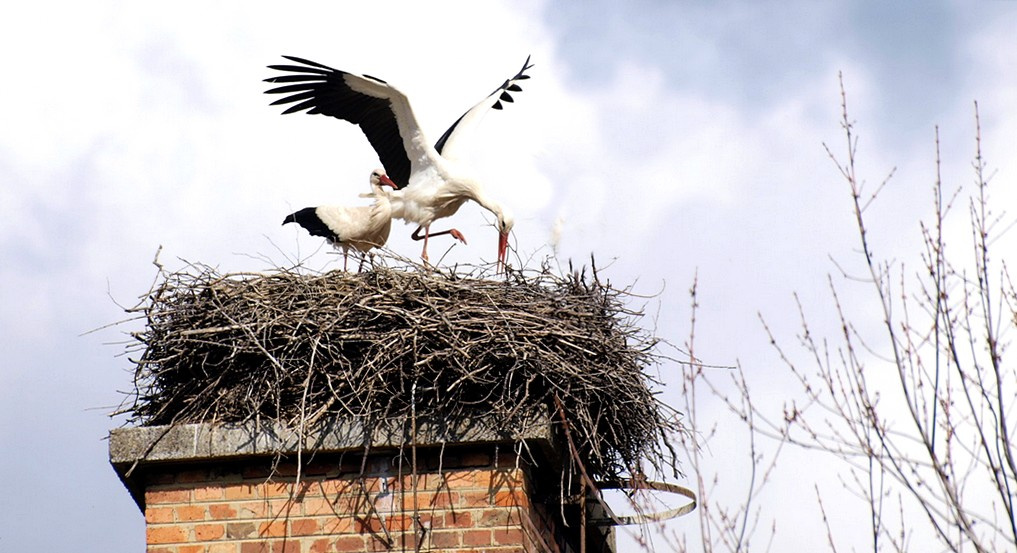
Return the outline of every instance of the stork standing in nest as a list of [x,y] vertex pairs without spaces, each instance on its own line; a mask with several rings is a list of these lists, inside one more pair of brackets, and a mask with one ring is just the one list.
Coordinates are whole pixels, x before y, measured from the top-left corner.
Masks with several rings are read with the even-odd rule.
[[468,200],[473,200],[495,215],[498,233],[498,270],[504,269],[509,235],[514,223],[512,216],[458,163],[458,154],[462,149],[463,139],[489,109],[502,109],[504,102],[513,102],[510,92],[522,91],[518,82],[530,78],[524,72],[531,67],[528,58],[520,71],[460,117],[432,147],[421,129],[407,97],[395,87],[376,77],[352,74],[297,57],[283,56],[288,60],[302,65],[272,65],[268,67],[289,74],[265,79],[271,83],[293,83],[271,89],[265,93],[287,95],[271,104],[296,104],[283,111],[284,115],[305,110],[311,114],[324,114],[359,125],[378,155],[389,176],[399,189],[393,197],[393,216],[418,225],[412,236],[414,240],[423,240],[422,258],[427,261],[427,244],[430,236],[449,234],[466,243],[462,233],[455,229],[431,233],[430,227],[434,220],[451,216]]
[[[344,260],[344,271],[347,270],[348,252],[350,247],[364,255],[375,247],[381,247],[387,242],[390,232],[392,213],[391,192],[383,187],[397,188],[394,184],[380,168],[371,173],[370,182],[372,192],[362,196],[374,198],[374,204],[367,206],[348,207],[344,206],[328,206],[308,207],[287,215],[282,224],[297,223],[312,235],[326,238],[335,248],[343,250]],[[363,256],[358,271],[363,267]]]

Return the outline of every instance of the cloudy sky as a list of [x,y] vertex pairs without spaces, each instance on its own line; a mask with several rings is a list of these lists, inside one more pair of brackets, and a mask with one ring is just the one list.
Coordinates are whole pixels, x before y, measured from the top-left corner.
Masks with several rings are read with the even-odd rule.
[[[533,56],[532,77],[514,105],[485,119],[472,159],[491,190],[516,216],[515,246],[520,257],[556,255],[582,263],[593,253],[611,280],[660,297],[648,303],[659,335],[680,344],[688,333],[688,288],[698,270],[697,352],[712,363],[741,363],[762,392],[779,400],[782,390],[767,384],[780,368],[756,317],[762,312],[780,336],[794,337],[793,291],[818,312],[830,308],[825,279],[837,260],[856,259],[848,192],[821,145],[842,149],[838,73],[843,72],[865,177],[877,183],[895,166],[898,171],[875,210],[878,254],[895,258],[916,243],[918,220],[930,210],[935,125],[940,125],[945,179],[957,185],[970,182],[974,99],[980,102],[985,153],[1000,183],[1012,183],[1017,169],[1017,1],[903,3],[865,2],[526,2],[364,2],[348,9],[337,3],[176,2],[171,4],[100,2],[20,2],[5,8],[0,26],[0,329],[0,471],[6,482],[0,497],[0,550],[136,552],[144,548],[144,521],[107,462],[105,435],[122,421],[107,416],[131,386],[131,363],[121,354],[126,327],[82,334],[116,320],[153,281],[155,251],[170,269],[195,260],[229,271],[264,270],[299,259],[316,268],[336,263],[315,240],[280,222],[289,211],[321,203],[356,203],[378,161],[358,129],[335,120],[301,115],[282,116],[262,93],[268,65],[288,53],[394,82],[411,97],[424,128],[436,138],[455,118]],[[476,205],[466,205],[454,220],[471,242],[451,249],[450,261],[492,261],[497,235]],[[408,226],[396,223],[390,245],[398,254],[418,255]],[[775,550],[811,541],[784,522]],[[811,481],[801,485],[802,503],[812,501]]]

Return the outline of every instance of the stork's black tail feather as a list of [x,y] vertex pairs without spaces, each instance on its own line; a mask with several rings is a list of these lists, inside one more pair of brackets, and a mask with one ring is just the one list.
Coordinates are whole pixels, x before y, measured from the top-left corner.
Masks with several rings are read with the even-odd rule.
[[287,215],[282,224],[294,223],[298,224],[312,235],[323,237],[333,242],[339,242],[339,237],[317,216],[317,207],[307,207],[295,212]]

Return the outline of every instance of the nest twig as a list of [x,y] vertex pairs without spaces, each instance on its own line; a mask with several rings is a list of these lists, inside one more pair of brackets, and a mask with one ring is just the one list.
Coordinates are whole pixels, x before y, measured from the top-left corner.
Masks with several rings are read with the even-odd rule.
[[357,418],[367,423],[408,416],[441,420],[483,416],[508,436],[520,422],[541,415],[553,419],[555,399],[567,406],[568,425],[591,474],[610,480],[639,470],[645,459],[657,468],[677,472],[667,437],[681,427],[676,415],[650,391],[655,382],[643,369],[656,362],[656,340],[635,324],[641,314],[625,307],[626,292],[601,282],[594,270],[555,274],[547,265],[538,271],[516,272],[498,281],[461,274],[379,268],[360,274],[337,272],[308,275],[282,269],[269,274],[222,274],[208,266],[190,265],[186,270],[165,274],[131,311],[144,317],[148,325],[134,336],[143,354],[136,360],[135,390],[126,407],[130,422],[151,425],[196,422],[276,421],[306,429],[325,415]]

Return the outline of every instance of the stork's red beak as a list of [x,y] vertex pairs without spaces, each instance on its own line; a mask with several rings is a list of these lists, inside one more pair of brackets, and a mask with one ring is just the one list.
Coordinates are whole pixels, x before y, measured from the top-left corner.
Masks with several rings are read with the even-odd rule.
[[498,255],[497,272],[501,272],[506,271],[506,260],[508,241],[508,232],[501,232],[499,237],[498,250]]
[[386,185],[391,187],[397,190],[400,188],[385,174],[381,175],[379,180],[382,185]]

